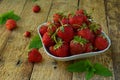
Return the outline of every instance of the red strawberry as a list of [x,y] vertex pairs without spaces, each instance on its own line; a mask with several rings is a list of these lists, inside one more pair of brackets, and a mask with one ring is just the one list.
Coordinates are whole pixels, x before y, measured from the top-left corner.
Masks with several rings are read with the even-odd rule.
[[85,46],[85,52],[92,52],[93,51],[93,47],[91,43],[87,43]]
[[102,36],[97,36],[94,43],[95,48],[97,48],[99,50],[105,50],[103,49],[107,48],[108,44],[108,41]]
[[51,37],[49,33],[47,32],[43,35],[42,40],[43,42],[46,47],[50,47],[50,46],[54,45],[55,42],[54,41]]
[[85,45],[87,41],[87,40],[78,36],[73,37],[75,38],[70,42],[70,49],[71,55],[74,55],[83,53],[85,50]]
[[53,15],[53,20],[56,24],[57,23],[62,19],[62,14],[61,13],[57,13]]
[[78,35],[88,40],[92,40],[90,39],[92,38],[94,34],[89,30],[91,29],[86,28],[78,31]]
[[69,18],[69,22],[75,30],[76,29],[78,29],[81,25],[82,27],[83,22],[84,24],[85,18],[82,16],[74,16]]
[[66,24],[70,23],[69,22],[69,19],[67,18],[63,18],[61,21],[63,25]]
[[31,62],[36,63],[37,62],[41,62],[42,60],[42,56],[38,50],[37,49],[33,49],[29,52],[28,57],[28,61]]
[[78,9],[80,10],[77,10],[75,14],[78,15],[83,15],[84,14],[84,10],[82,9]]
[[48,25],[47,33],[48,32],[52,34],[56,31],[57,27],[56,25],[55,27],[55,25],[51,23],[52,24]]
[[38,13],[41,9],[39,5],[34,5],[36,6],[33,6],[32,10],[34,11],[32,12]]
[[17,27],[16,21],[12,19],[8,19],[6,22],[6,24],[5,24],[7,29],[10,30],[12,30]]
[[32,34],[28,31],[26,31],[23,35],[26,37],[30,37],[31,35]]
[[68,26],[63,27],[65,26],[61,26],[58,31],[57,33],[58,37],[59,37],[66,42],[70,42],[70,39],[71,41],[74,35],[74,32],[72,27]]
[[54,56],[61,57],[65,57],[69,56],[69,46],[66,44],[62,42],[59,42],[55,45],[50,47],[49,49],[52,55],[53,54]]
[[48,26],[44,25],[42,25],[39,31],[42,36],[45,35],[43,34],[47,32],[47,30]]
[[91,25],[89,26],[92,31],[97,35],[100,35],[102,31],[102,29],[100,25],[95,23],[91,23],[93,24],[89,24]]

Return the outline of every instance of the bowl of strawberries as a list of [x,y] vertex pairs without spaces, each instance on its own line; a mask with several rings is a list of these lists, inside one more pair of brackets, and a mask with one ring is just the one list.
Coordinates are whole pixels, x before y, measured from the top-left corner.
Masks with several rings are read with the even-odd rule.
[[106,33],[102,31],[101,25],[96,23],[91,17],[91,16],[87,14],[85,10],[80,9],[75,12],[75,14],[62,15],[64,14],[62,13],[55,13],[53,16],[53,20],[50,22],[46,22],[38,26],[38,33],[42,41],[43,47],[46,53],[51,57],[57,60],[64,61],[74,60],[76,59],[89,57],[94,56],[100,54],[104,52],[110,47],[111,43],[110,39],[106,34]]

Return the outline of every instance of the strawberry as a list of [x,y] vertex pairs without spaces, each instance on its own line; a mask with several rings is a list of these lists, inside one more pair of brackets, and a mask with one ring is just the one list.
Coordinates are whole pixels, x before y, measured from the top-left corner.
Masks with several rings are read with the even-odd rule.
[[58,26],[56,26],[52,23],[48,25],[47,33],[48,32],[52,34],[56,31],[57,27]]
[[46,25],[42,25],[39,31],[42,36],[45,35],[43,34],[47,32],[47,30],[48,26]]
[[46,47],[50,47],[51,46],[55,44],[53,43],[55,43],[53,39],[51,38],[50,33],[47,32],[43,35],[42,40],[43,42]]
[[29,52],[28,57],[28,61],[34,63],[41,62],[42,60],[42,56],[38,50],[37,49],[33,49]]
[[55,55],[53,56],[61,57],[65,57],[69,56],[69,47],[66,43],[60,42],[59,42],[53,46],[50,46],[49,51],[50,49],[51,54]]
[[8,19],[6,22],[6,24],[5,24],[7,29],[10,30],[12,30],[17,27],[16,21],[12,19]]
[[83,53],[85,50],[85,45],[87,42],[87,40],[78,36],[75,36],[73,40],[71,41],[70,42],[70,49],[71,55],[74,55]]
[[108,44],[108,41],[106,40],[107,39],[102,36],[97,36],[94,43],[95,48],[97,48],[99,50],[105,50],[103,49],[107,48]]
[[82,29],[78,31],[78,35],[88,40],[91,40],[92,39],[94,34],[93,35],[92,31],[89,30],[91,29],[86,28],[84,29]]
[[70,42],[71,39],[72,41],[74,34],[74,32],[72,27],[68,26],[62,26],[58,29],[57,33],[58,37],[59,37],[66,42]]
[[32,34],[28,31],[26,31],[23,35],[26,37],[30,37],[31,35]]
[[41,9],[39,5],[34,5],[36,6],[33,6],[32,10],[34,11],[32,12],[38,13]]
[[56,24],[57,23],[62,19],[62,13],[57,13],[53,15],[53,20]]
[[78,15],[83,15],[84,14],[84,10],[82,9],[78,9],[80,10],[77,10],[75,14]]
[[89,26],[91,30],[96,34],[94,35],[100,35],[102,31],[102,29],[100,25],[95,23],[91,23],[93,24],[89,24],[91,25]]
[[76,29],[78,29],[81,25],[82,27],[83,22],[84,24],[85,18],[84,17],[80,15],[81,16],[74,16],[69,18],[69,22],[71,26],[72,25],[73,28]]
[[69,22],[69,19],[67,18],[63,18],[61,21],[63,25],[66,24],[70,23]]
[[93,47],[91,43],[87,43],[85,46],[85,52],[92,52],[93,51]]

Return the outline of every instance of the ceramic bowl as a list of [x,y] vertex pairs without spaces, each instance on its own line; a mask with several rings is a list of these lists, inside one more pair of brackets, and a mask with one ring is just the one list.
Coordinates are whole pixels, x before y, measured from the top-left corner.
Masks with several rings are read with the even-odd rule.
[[[66,57],[57,57],[51,54],[48,49],[44,46],[43,41],[42,44],[44,49],[47,55],[55,59],[56,60],[62,61],[66,61],[75,60],[76,59],[89,57],[101,54],[102,53],[109,49],[109,48],[111,44],[110,38],[106,35],[106,33],[102,31],[102,33],[106,38],[107,39],[109,44],[107,48],[103,50],[94,52],[90,52],[81,54],[74,55]],[[40,30],[41,26],[46,24],[47,23],[42,23],[44,24],[39,25],[37,29],[39,35],[42,42],[42,37],[40,33],[39,32],[39,28]]]

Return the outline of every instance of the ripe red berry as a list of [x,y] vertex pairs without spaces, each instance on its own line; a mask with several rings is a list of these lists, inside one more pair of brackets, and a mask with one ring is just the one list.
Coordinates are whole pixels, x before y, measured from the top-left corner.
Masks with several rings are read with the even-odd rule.
[[87,40],[78,36],[75,36],[73,40],[71,41],[70,42],[70,49],[71,55],[74,55],[83,53],[85,50],[85,45],[87,41]]
[[42,36],[44,35],[45,32],[46,34],[48,27],[47,25],[46,25],[42,25],[39,31]]
[[26,37],[30,37],[31,35],[32,34],[28,31],[26,31],[23,35]]
[[48,32],[47,32],[43,35],[42,40],[43,42],[46,47],[49,47],[55,44],[54,40],[53,40]]
[[32,10],[34,11],[32,12],[38,13],[41,9],[39,5],[34,5],[36,6],[33,6]]
[[82,9],[78,9],[80,10],[77,10],[75,14],[78,15],[83,15],[84,14],[84,10]]
[[94,44],[95,48],[97,48],[99,50],[105,50],[103,49],[107,48],[108,44],[108,42],[104,37],[100,36],[99,36],[97,37],[96,38]]
[[78,35],[88,40],[92,40],[90,39],[93,38],[93,34],[92,31],[89,30],[91,29],[85,28],[87,29],[83,29],[78,31]]
[[70,40],[72,40],[74,36],[74,32],[72,27],[68,26],[63,27],[65,26],[63,26],[61,27],[60,28],[57,33],[57,34],[60,38],[66,42],[70,42]]
[[91,43],[87,43],[85,46],[85,52],[92,52],[93,51],[93,47]]
[[55,56],[60,57],[64,57],[69,56],[69,46],[67,44],[63,43],[58,43],[55,45],[50,47],[49,49],[52,55],[53,54]]
[[42,60],[42,56],[38,50],[37,49],[33,49],[29,52],[28,57],[28,61],[34,63],[41,62]]
[[12,19],[8,19],[6,22],[6,24],[5,24],[7,29],[9,30],[13,30],[16,26],[17,27],[16,21]]

